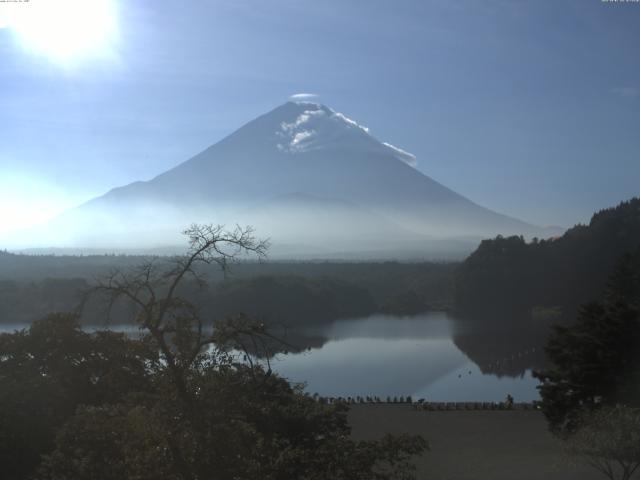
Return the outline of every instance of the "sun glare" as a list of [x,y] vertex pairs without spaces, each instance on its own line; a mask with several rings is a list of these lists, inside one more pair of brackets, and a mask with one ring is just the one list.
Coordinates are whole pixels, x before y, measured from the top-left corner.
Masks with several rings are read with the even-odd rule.
[[34,227],[55,217],[67,209],[81,202],[79,198],[72,197],[61,188],[44,181],[17,174],[0,170],[0,225],[0,241],[4,242],[9,238],[11,233],[24,228]]
[[22,46],[32,51],[43,54],[52,60],[64,63],[80,58],[107,54],[115,39],[117,26],[114,0],[31,0],[27,2],[12,2],[0,3],[0,27],[8,27],[13,31]]

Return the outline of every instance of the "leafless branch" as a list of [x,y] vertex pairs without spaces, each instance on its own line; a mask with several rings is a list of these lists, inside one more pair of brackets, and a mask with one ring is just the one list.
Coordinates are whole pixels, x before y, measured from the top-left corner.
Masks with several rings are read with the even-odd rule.
[[[203,324],[195,306],[180,296],[178,290],[188,277],[201,287],[207,283],[198,266],[216,264],[226,274],[233,263],[244,257],[252,256],[262,260],[266,257],[269,241],[255,238],[253,227],[236,227],[228,232],[222,225],[192,225],[183,232],[188,238],[189,248],[186,254],[164,262],[153,258],[127,272],[116,270],[97,282],[91,293],[104,296],[108,304],[107,311],[109,315],[117,301],[125,300],[136,308],[136,323],[155,340],[167,366],[181,391],[186,389],[184,372],[194,364],[205,347],[230,339],[230,335],[235,335],[237,341],[242,335],[253,343],[254,352],[267,348],[262,338],[268,336],[262,323],[248,321],[244,316],[241,322],[227,322],[226,327],[207,335],[203,334]],[[252,369],[254,365],[250,352],[242,343],[236,342],[236,346],[244,350]]]

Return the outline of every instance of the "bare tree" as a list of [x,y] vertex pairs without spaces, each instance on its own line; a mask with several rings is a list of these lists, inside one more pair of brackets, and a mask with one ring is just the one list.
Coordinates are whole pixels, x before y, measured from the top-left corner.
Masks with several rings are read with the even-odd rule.
[[569,454],[577,457],[600,472],[611,480],[629,480],[640,465],[640,409],[621,406],[614,407],[604,407],[585,416],[581,422],[583,426],[566,438],[566,446]]
[[196,305],[179,294],[180,287],[188,280],[194,281],[201,287],[206,285],[202,266],[217,265],[225,274],[234,262],[243,257],[252,256],[261,260],[267,257],[268,240],[260,240],[254,236],[254,230],[250,227],[227,230],[221,225],[193,225],[183,232],[189,239],[189,248],[186,254],[167,261],[152,259],[126,272],[119,270],[100,280],[90,293],[99,293],[106,297],[110,311],[114,304],[123,299],[134,306],[136,323],[154,339],[164,362],[173,379],[179,395],[184,399],[188,398],[187,374],[197,361],[203,350],[215,344],[218,348],[230,343],[234,347],[240,347],[248,357],[251,350],[240,340],[247,337],[256,346],[267,333],[263,324],[241,315],[224,319],[206,333]]

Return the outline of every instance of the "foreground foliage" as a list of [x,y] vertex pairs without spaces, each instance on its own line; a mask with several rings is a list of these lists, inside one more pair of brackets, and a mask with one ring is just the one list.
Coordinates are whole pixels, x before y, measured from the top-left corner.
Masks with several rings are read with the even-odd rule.
[[263,256],[267,245],[255,239],[249,229],[226,232],[221,227],[193,226],[188,232],[191,248],[187,256],[176,258],[171,268],[150,262],[131,272],[115,272],[99,284],[92,293],[102,295],[110,306],[125,300],[133,310],[142,333],[137,340],[115,332],[83,333],[73,315],[53,315],[22,332],[0,335],[0,450],[4,479],[180,479],[310,479],[413,479],[411,457],[423,452],[427,445],[421,437],[387,436],[379,441],[357,442],[351,439],[344,405],[322,405],[274,373],[256,358],[268,358],[267,346],[274,341],[261,323],[242,315],[227,317],[208,329],[203,326],[197,307],[180,296],[180,286],[186,277],[203,284],[197,265],[215,263],[224,269],[239,255],[249,253]]
[[585,414],[581,420],[581,427],[566,440],[566,446],[569,454],[577,457],[600,472],[611,480],[629,480],[640,465],[640,409],[621,406],[607,407]]
[[640,251],[634,255],[624,255],[611,279],[603,302],[587,304],[580,311],[576,323],[568,327],[558,326],[550,337],[546,351],[552,367],[535,375],[542,381],[540,391],[543,402],[543,410],[553,431],[560,434],[572,432],[578,428],[585,413],[606,405],[627,404],[635,405],[640,404]]

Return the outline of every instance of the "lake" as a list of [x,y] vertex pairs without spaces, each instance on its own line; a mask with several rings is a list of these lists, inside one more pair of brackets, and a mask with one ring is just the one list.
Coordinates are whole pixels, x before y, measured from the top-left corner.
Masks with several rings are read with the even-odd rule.
[[460,328],[445,312],[431,312],[409,317],[378,314],[364,318],[337,321],[332,324],[301,330],[314,340],[322,339],[322,344],[300,353],[277,355],[272,364],[273,369],[293,382],[306,382],[308,392],[328,396],[411,396],[415,399],[424,398],[430,401],[502,401],[510,393],[516,402],[538,400],[537,381],[528,369],[515,377],[484,372],[454,344],[454,336],[461,333]]
[[[511,394],[517,402],[538,400],[539,396],[536,387],[538,383],[526,366],[515,370],[522,373],[514,376],[514,369],[509,370],[511,377],[498,370],[493,373],[486,363],[482,369],[456,345],[467,344],[497,352],[505,345],[509,348],[510,340],[508,336],[500,338],[501,345],[488,344],[488,337],[472,335],[445,312],[430,312],[418,315],[404,317],[392,315],[376,314],[362,318],[337,321],[323,325],[290,330],[292,344],[306,347],[300,353],[277,354],[271,361],[272,369],[293,382],[306,382],[306,391],[324,396],[378,396],[382,398],[411,395],[415,399],[424,398],[429,401],[503,401],[507,394]],[[28,326],[24,324],[0,324],[0,331],[9,332]],[[132,326],[111,326],[117,330],[125,330],[134,334],[139,330]],[[493,368],[501,359],[504,364],[510,359],[502,359],[504,353],[496,353]],[[459,341],[462,334],[467,342]]]

